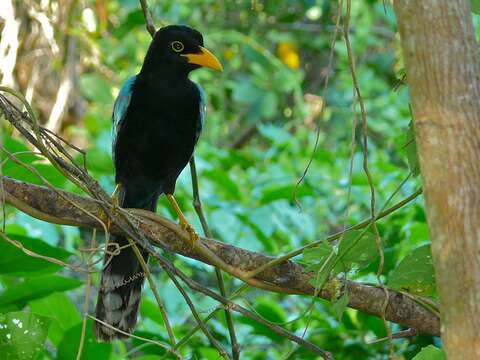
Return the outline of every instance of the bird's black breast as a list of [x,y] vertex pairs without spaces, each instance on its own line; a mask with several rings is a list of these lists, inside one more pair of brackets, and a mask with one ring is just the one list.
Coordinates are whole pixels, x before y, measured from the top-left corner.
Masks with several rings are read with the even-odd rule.
[[138,77],[133,86],[132,97],[118,134],[114,150],[115,154],[116,181],[129,189],[130,193],[135,192],[137,197],[142,197],[142,193],[148,194],[155,193],[173,193],[175,181],[192,156],[197,136],[197,130],[200,119],[200,94],[196,85],[187,79],[181,83],[170,83]]

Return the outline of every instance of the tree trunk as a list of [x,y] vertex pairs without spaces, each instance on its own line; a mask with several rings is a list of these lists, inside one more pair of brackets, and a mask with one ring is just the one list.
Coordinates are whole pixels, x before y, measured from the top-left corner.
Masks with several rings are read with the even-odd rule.
[[425,193],[428,222],[432,241],[432,249],[441,306],[442,338],[448,359],[480,360],[480,93],[478,47],[475,39],[469,0],[394,0],[394,6],[402,42],[403,53],[413,108],[415,132]]

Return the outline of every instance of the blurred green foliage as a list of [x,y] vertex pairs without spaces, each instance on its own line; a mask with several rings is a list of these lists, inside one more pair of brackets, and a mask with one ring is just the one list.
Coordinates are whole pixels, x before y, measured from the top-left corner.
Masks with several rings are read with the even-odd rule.
[[[348,183],[353,119],[360,123],[359,109],[352,111],[354,96],[345,45],[342,38],[335,43],[333,69],[327,68],[337,10],[335,2],[318,0],[225,1],[200,0],[149,1],[156,24],[186,23],[204,33],[206,46],[222,60],[225,70],[221,75],[203,69],[191,76],[205,88],[208,99],[207,125],[196,151],[203,207],[215,237],[230,244],[274,255],[280,255],[370,217],[370,188],[362,166],[361,129],[357,123],[351,187]],[[71,34],[77,38],[85,64],[77,86],[89,105],[80,123],[63,127],[62,136],[84,145],[89,172],[109,191],[113,191],[114,181],[110,150],[111,107],[123,81],[138,72],[150,40],[138,0],[84,1],[75,10]],[[357,63],[357,73],[367,111],[369,131],[369,165],[376,191],[376,206],[379,210],[411,171],[419,171],[410,124],[408,89],[403,85],[396,89],[402,69],[393,8],[374,0],[353,2],[350,35]],[[0,323],[9,325],[13,317],[39,328],[36,338],[14,331],[17,342],[9,342],[0,328],[0,353],[13,352],[28,338],[37,359],[74,359],[80,339],[86,275],[30,257],[6,242],[0,242],[0,312],[7,313]],[[342,359],[387,359],[390,342],[368,343],[387,335],[382,320],[347,308],[348,294],[343,294],[335,304],[298,296],[288,296],[251,289],[239,301],[252,307],[261,316],[301,335],[307,325],[306,339]],[[429,236],[421,197],[378,223],[385,260],[381,279],[392,288],[435,298],[433,270],[429,252]],[[296,258],[318,274],[316,284],[325,283],[332,274],[366,283],[375,283],[379,260],[373,233],[347,232],[340,245],[324,243]],[[6,230],[10,237],[32,251],[64,261],[70,258],[75,264],[84,258],[79,249],[89,247],[91,231],[43,223],[7,207]],[[234,316],[243,359],[285,359],[312,359],[316,357],[246,317]],[[91,319],[88,322],[82,359],[159,359],[165,350],[132,338],[127,343],[97,344],[91,335]],[[180,294],[157,267],[151,266],[178,338],[184,336],[195,324]],[[145,289],[137,335],[168,342],[162,320],[149,289]],[[435,346],[416,354],[427,345],[441,346],[439,339],[424,336],[392,341],[397,359],[437,359]],[[72,191],[79,191],[35,154],[18,155],[55,186]],[[188,359],[218,359],[218,355],[199,331],[180,351]],[[192,207],[190,175],[187,168],[179,178],[176,194],[191,223],[201,229]],[[177,257],[175,263],[194,278],[215,288],[213,269],[192,260]],[[7,161],[2,167],[5,175],[35,183],[42,182],[19,165]],[[228,333],[223,314],[208,323],[212,332],[228,348]],[[420,179],[412,176],[394,197],[390,205],[413,193],[420,185]],[[3,136],[3,145],[14,153],[28,150],[22,139]],[[204,315],[216,304],[209,299],[191,293],[197,307]],[[162,198],[158,212],[173,219],[169,204]],[[227,289],[231,291],[241,283],[229,277]],[[331,82],[323,99],[323,83],[328,74]],[[312,163],[300,186],[296,186],[311,158]],[[326,102],[324,116],[319,118],[319,107]],[[94,274],[94,285],[98,285],[98,274]],[[391,323],[394,332],[402,329]],[[314,150],[318,130],[318,149]]]

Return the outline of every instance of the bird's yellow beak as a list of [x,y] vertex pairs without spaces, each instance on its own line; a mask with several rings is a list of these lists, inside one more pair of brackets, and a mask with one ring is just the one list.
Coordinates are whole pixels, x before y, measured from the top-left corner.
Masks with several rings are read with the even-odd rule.
[[186,54],[182,55],[188,59],[188,62],[194,64],[213,69],[219,71],[223,71],[223,67],[220,62],[210,51],[203,47],[200,47],[201,52],[194,54]]

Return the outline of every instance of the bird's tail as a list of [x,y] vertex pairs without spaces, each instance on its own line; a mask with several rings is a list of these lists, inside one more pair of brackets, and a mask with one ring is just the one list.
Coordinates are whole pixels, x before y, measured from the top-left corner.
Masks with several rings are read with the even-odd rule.
[[[124,338],[128,337],[125,333],[130,334],[136,325],[137,317],[145,274],[137,257],[129,243],[128,239],[123,236],[111,235],[105,256],[96,309],[96,318],[102,322],[94,321],[94,334],[99,341],[110,341],[114,338]],[[129,201],[124,190],[120,190],[119,203],[121,207],[132,207],[141,208],[152,211],[156,210],[157,195],[142,204],[136,204]],[[148,262],[148,253],[137,245],[146,263]],[[115,329],[121,330],[122,332],[116,331]]]

